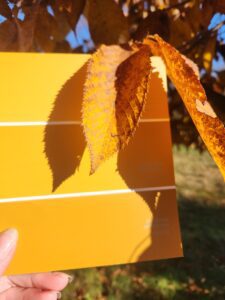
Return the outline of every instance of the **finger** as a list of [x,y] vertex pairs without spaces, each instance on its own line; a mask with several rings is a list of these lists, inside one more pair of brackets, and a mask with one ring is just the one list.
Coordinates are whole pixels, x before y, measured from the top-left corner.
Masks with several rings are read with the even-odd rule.
[[61,294],[59,292],[55,291],[44,291],[33,288],[24,289],[22,288],[17,287],[13,287],[0,294],[0,300],[54,300],[59,299],[61,298]]
[[67,274],[59,272],[50,272],[46,273],[40,273],[32,274],[20,275],[8,276],[8,278],[12,284],[20,287],[27,288],[35,288],[42,289],[59,291],[65,288],[68,283],[72,281],[72,277]]
[[9,264],[12,258],[16,248],[16,244],[18,239],[18,233],[16,229],[9,229],[1,233],[0,234],[0,274],[1,276]]
[[7,276],[0,276],[0,293],[8,289],[8,288],[12,287],[12,283],[10,281]]

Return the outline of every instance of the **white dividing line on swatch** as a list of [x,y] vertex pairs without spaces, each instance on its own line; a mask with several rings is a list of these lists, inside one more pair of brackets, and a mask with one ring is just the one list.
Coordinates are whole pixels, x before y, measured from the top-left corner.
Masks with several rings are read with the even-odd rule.
[[[50,125],[48,126],[63,125],[81,125],[81,122],[79,121],[48,121],[27,121],[21,122],[23,121],[20,121],[16,122],[0,122],[0,127],[17,127],[22,126],[20,127],[27,126],[45,126]],[[160,118],[156,119],[141,119],[140,121],[141,123],[162,122],[168,122],[171,120],[168,118]]]
[[174,186],[161,186],[157,187],[150,187],[140,188],[128,189],[108,190],[101,191],[81,192],[74,193],[56,194],[42,195],[34,196],[18,197],[10,198],[6,198],[0,199],[0,204],[3,203],[17,202],[28,201],[39,201],[44,200],[73,198],[84,197],[93,196],[112,195],[123,194],[127,194],[135,192],[142,192],[157,191],[170,190],[174,190],[177,188]]
[[55,125],[79,125],[82,123],[79,121],[49,121],[51,122],[43,121],[26,121],[24,122],[0,122],[0,127],[15,127],[22,126],[20,127],[27,126],[38,126]]

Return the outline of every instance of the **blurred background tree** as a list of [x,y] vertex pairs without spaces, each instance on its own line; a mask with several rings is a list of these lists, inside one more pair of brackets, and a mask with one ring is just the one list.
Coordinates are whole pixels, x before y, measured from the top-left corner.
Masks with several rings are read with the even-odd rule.
[[[157,33],[191,59],[199,66],[202,83],[210,99],[217,107],[220,116],[224,121],[225,107],[225,0],[37,0],[0,0],[0,51],[83,53],[91,53],[101,44],[124,44],[131,40],[140,40],[148,34]],[[224,249],[225,239],[224,228],[225,198],[224,183],[220,174],[207,152],[201,154],[190,146],[188,151],[183,145],[179,149],[174,146],[174,157],[179,209],[185,255],[185,259],[153,262],[132,265],[71,271],[75,274],[76,278],[74,283],[64,291],[63,300],[75,300],[166,300],[170,299],[185,300],[204,300],[208,299],[225,300],[224,280],[225,276],[225,262]],[[183,104],[173,86],[169,82],[169,99],[171,120],[174,144],[192,145],[203,151],[204,146]]]
[[[16,51],[82,53],[91,53],[101,44],[123,44],[131,40],[141,40],[148,34],[157,33],[191,59],[197,64],[200,70],[201,80],[211,101],[215,102],[221,112],[223,118],[223,111],[225,111],[225,0],[219,0],[96,0],[0,0],[0,51]],[[205,148],[185,108],[173,86],[169,84],[170,111],[172,123],[173,141],[178,144],[195,145],[200,149]]]

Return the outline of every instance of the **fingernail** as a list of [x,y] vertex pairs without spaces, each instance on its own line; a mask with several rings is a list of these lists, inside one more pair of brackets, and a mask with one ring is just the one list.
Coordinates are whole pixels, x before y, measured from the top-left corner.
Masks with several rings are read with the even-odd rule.
[[74,276],[72,275],[68,275],[68,282],[71,283],[72,283],[73,279],[74,281]]
[[60,292],[57,292],[57,299],[61,299],[62,295]]
[[0,260],[4,260],[11,251],[15,246],[18,238],[18,232],[16,229],[12,228],[13,229],[8,229],[1,233],[0,234]]
[[58,272],[53,272],[54,275],[57,276],[64,278],[67,278],[68,279],[68,283],[70,283],[74,280],[74,276],[72,275],[66,274],[68,273]]

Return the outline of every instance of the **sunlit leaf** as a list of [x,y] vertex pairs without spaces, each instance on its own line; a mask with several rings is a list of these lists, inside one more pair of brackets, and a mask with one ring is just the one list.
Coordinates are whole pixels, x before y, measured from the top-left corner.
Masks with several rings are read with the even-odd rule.
[[182,55],[182,56],[185,61],[193,70],[198,78],[199,80],[200,76],[200,72],[198,66],[190,59],[184,55]]
[[217,116],[213,109],[208,101],[203,102],[198,99],[196,99],[196,107],[197,111],[198,111],[207,115],[213,118],[216,118]]
[[162,57],[166,65],[168,75],[178,91],[203,140],[220,169],[223,176],[225,179],[225,128],[223,122],[218,117],[209,103],[204,90],[192,67],[184,61],[185,60],[179,52],[169,44],[162,40],[159,36],[155,35],[153,38],[155,42],[151,39],[144,42],[149,43],[153,53],[156,53]]
[[88,74],[85,86],[85,91],[83,107],[83,126],[91,158],[91,173],[95,172],[101,163],[127,144],[130,138],[135,131],[142,111],[145,103],[151,66],[150,65],[150,51],[148,47],[143,47],[137,51],[126,50],[118,46],[102,46],[93,56],[90,62],[89,67]]

